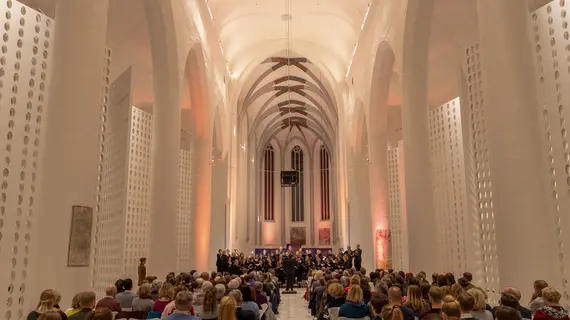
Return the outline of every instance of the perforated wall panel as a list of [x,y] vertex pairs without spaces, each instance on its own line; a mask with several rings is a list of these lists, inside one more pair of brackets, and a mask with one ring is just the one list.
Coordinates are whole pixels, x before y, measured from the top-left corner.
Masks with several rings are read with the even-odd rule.
[[125,243],[124,266],[125,275],[134,279],[138,278],[137,268],[140,262],[140,257],[148,257],[149,247],[148,243],[150,231],[150,177],[152,150],[152,115],[140,109],[132,107],[131,112],[131,119],[129,143],[128,174],[127,215],[125,231],[126,236]]
[[561,282],[553,285],[560,288],[566,305],[570,299],[568,287],[568,272],[567,268],[570,248],[564,245],[570,243],[570,220],[565,213],[570,212],[570,158],[568,130],[570,129],[566,119],[570,120],[570,93],[568,89],[570,85],[570,46],[567,11],[570,10],[570,1],[558,0],[531,13],[532,39],[534,43],[534,50],[536,58],[538,94],[540,106],[541,117],[544,125],[544,144],[546,148],[543,152],[548,159],[550,166],[548,174],[551,179],[552,208],[551,212],[544,213],[546,219],[554,219],[556,227],[558,258],[557,264],[559,268]]
[[460,99],[457,98],[447,103],[430,109],[429,113],[430,131],[430,150],[433,174],[434,200],[436,214],[437,240],[437,252],[441,270],[460,274],[467,269],[467,256],[473,253],[466,251],[466,235],[470,233],[466,210],[465,169],[461,120]]
[[401,182],[399,162],[400,164],[400,149],[396,147],[390,147],[388,150],[388,155],[389,209],[389,226],[391,238],[391,261],[394,270],[408,270],[409,265],[406,254],[407,248],[407,241],[405,241],[406,233],[404,229],[405,219],[402,214],[402,202],[400,190]]
[[479,268],[473,272],[480,275],[478,285],[486,290],[490,301],[497,301],[500,292],[499,281],[494,206],[493,201],[492,174],[490,169],[487,145],[487,136],[484,105],[479,47],[478,43],[465,49],[464,66],[466,82],[464,106],[463,110],[465,122],[464,130],[465,136],[465,153],[469,171],[467,189],[468,199],[467,199],[469,214],[475,217],[470,232],[476,235],[480,234],[477,240],[479,248],[473,252],[478,256],[480,252]]
[[28,292],[29,255],[35,234],[38,190],[38,166],[40,162],[42,137],[45,117],[52,47],[54,22],[50,18],[15,1],[1,1],[0,6],[1,10],[2,34],[0,56],[0,157],[2,161],[0,183],[0,286],[4,289],[0,290],[0,318],[7,320],[24,319],[32,299],[36,299],[37,292]]
[[181,150],[179,158],[179,175],[178,179],[179,183],[178,196],[177,234],[177,272],[189,272],[191,269],[191,264],[190,257],[191,245],[192,205],[192,169],[193,167],[192,156],[193,149],[189,150]]

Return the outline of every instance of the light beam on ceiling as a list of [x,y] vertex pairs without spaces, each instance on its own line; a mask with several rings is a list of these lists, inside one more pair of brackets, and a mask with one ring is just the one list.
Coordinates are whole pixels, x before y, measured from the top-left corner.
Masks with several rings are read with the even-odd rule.
[[[360,39],[360,37],[364,29],[366,23],[369,16],[370,11],[372,7],[372,4],[373,0],[371,0],[368,5],[368,7],[362,23],[361,26],[361,30],[359,34],[358,39]],[[352,56],[346,72],[345,78],[348,78],[349,73],[350,73],[354,58],[358,47],[359,42],[358,40],[354,46],[354,47]]]

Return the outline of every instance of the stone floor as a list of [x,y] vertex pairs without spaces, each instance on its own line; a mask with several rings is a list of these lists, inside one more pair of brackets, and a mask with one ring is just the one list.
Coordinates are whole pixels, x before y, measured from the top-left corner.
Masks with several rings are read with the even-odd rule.
[[310,314],[307,301],[302,298],[305,291],[304,289],[297,289],[297,294],[295,295],[293,294],[281,295],[281,303],[279,307],[279,315],[277,315],[277,318],[283,320],[295,319],[296,320],[308,320],[313,318]]

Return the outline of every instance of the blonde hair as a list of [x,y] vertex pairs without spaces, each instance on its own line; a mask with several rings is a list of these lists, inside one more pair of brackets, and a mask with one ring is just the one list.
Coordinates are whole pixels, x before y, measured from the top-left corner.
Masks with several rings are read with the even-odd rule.
[[151,295],[151,285],[147,283],[143,283],[138,289],[138,291],[137,293],[139,298],[142,299],[150,299]]
[[218,316],[218,320],[235,320],[236,318],[236,301],[233,297],[229,296],[224,296],[226,297],[223,297],[220,303],[219,313]]
[[340,298],[344,296],[344,291],[343,286],[339,283],[332,283],[328,286],[327,293],[336,298]]
[[363,292],[359,285],[355,284],[356,285],[352,285],[350,291],[349,289],[348,295],[346,299],[348,301],[355,302],[357,303],[362,301],[363,297]]
[[463,287],[458,283],[456,283],[451,286],[451,293],[455,299],[458,299],[459,295],[463,292],[464,292]]
[[315,280],[319,280],[323,278],[324,274],[323,275],[323,271],[322,271],[318,270],[320,271],[315,272],[314,277]]
[[400,308],[395,306],[390,305],[386,305],[382,308],[381,312],[381,316],[383,320],[403,320],[403,314]]
[[541,290],[543,299],[550,303],[554,304],[558,304],[561,298],[561,294],[554,288],[549,286]]
[[419,287],[415,285],[410,285],[407,290],[407,296],[405,305],[411,307],[414,311],[418,312],[419,311],[423,311],[424,307],[424,303],[422,299],[422,295],[421,291]]
[[173,287],[170,283],[165,282],[159,290],[158,297],[159,299],[164,298],[169,299],[167,300],[172,300],[174,296],[174,292]]
[[350,280],[350,284],[351,286],[354,285],[360,285],[360,277],[357,275],[353,275]]
[[443,298],[443,302],[445,303],[456,302],[455,296],[454,298],[452,295],[447,295]]
[[460,318],[461,316],[461,309],[460,304],[456,301],[454,300],[449,302],[445,302],[442,306],[441,310],[447,317],[456,318]]
[[35,311],[41,314],[45,313],[48,311],[53,311],[53,306],[57,303],[58,297],[58,292],[52,289],[47,289],[42,292],[40,296],[40,299]]
[[485,295],[481,290],[476,288],[472,288],[466,292],[474,298],[474,304],[473,311],[482,311],[486,309],[486,302]]

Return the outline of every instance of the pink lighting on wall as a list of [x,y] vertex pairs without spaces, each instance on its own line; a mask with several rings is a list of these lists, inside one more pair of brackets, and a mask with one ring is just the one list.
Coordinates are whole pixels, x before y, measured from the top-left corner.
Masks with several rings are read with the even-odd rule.
[[389,260],[391,243],[390,242],[390,231],[386,229],[376,229],[375,236],[375,246],[376,268],[386,269],[391,268],[391,264]]

